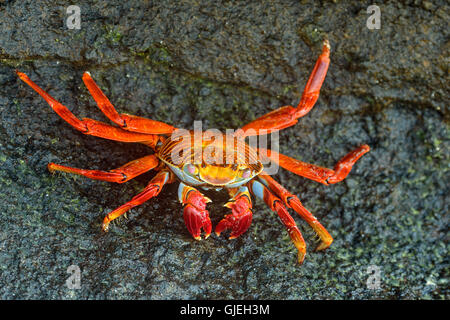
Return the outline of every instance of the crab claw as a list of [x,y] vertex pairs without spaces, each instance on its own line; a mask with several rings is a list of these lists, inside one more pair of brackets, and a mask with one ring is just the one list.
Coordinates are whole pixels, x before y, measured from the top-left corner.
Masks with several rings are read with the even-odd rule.
[[205,239],[207,239],[211,233],[212,227],[208,212],[206,209],[206,204],[212,201],[206,197],[197,190],[180,182],[179,193],[180,201],[185,205],[183,215],[186,226],[188,230],[191,234],[196,240],[201,240],[201,229],[203,228],[205,235]]
[[184,215],[183,213],[185,223],[188,230],[191,234],[196,240],[201,240],[201,228],[203,228],[205,235],[205,239],[207,239],[211,233],[212,227],[208,212],[207,210],[203,210],[190,204],[187,204],[184,209]]
[[225,215],[224,219],[219,222],[215,229],[216,236],[220,236],[221,232],[227,229],[231,229],[231,231],[229,239],[234,239],[238,237],[246,231],[249,227],[251,223],[252,219],[252,210],[251,212],[252,205],[247,187],[242,187],[236,195],[227,203],[223,206],[230,208],[232,210],[232,214]]

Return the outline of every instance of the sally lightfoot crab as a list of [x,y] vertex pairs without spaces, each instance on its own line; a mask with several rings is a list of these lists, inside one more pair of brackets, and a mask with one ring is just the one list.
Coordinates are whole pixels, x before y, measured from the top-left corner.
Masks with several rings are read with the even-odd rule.
[[123,183],[150,170],[157,170],[156,174],[143,191],[129,201],[106,215],[102,227],[104,231],[108,231],[110,222],[122,215],[132,208],[141,204],[158,195],[166,184],[179,181],[178,197],[184,208],[183,215],[187,229],[195,239],[200,240],[202,228],[206,239],[211,234],[212,226],[206,206],[210,200],[197,189],[224,188],[230,193],[230,200],[225,206],[231,210],[215,227],[215,233],[219,235],[226,230],[230,231],[230,239],[238,237],[248,229],[252,220],[252,195],[262,199],[279,217],[289,234],[298,251],[298,262],[302,264],[306,253],[306,244],[294,220],[290,215],[287,208],[294,210],[311,226],[321,240],[316,250],[328,249],[333,240],[331,236],[315,217],[303,206],[298,197],[288,191],[267,174],[261,161],[263,157],[296,174],[326,185],[339,182],[346,178],[355,162],[363,155],[369,151],[369,146],[363,145],[350,152],[339,161],[332,170],[296,160],[275,151],[251,146],[245,142],[245,137],[262,135],[290,127],[311,110],[319,96],[319,92],[326,75],[329,64],[330,47],[328,41],[324,41],[322,52],[317,61],[297,107],[285,106],[260,117],[232,134],[219,134],[212,138],[206,132],[184,131],[162,122],[127,114],[119,114],[88,73],[84,73],[82,79],[102,112],[116,125],[111,125],[88,118],[80,120],[65,107],[38,86],[25,74],[17,71],[18,77],[41,95],[57,114],[76,129],[85,134],[122,142],[139,143],[149,146],[154,153],[132,161],[116,169],[105,171],[81,169],[50,163],[47,168],[52,172],[61,171],[80,175],[93,179],[119,183]]

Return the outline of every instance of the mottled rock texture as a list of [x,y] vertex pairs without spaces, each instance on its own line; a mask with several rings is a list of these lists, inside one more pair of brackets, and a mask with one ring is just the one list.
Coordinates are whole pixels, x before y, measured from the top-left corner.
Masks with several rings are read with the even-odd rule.
[[[381,11],[381,29],[369,30],[366,25],[368,1],[192,1],[75,1],[81,10],[81,30],[67,29],[66,1],[0,1],[0,298],[5,299],[142,299],[384,299],[449,298],[448,224],[449,138],[448,2],[444,1],[423,1],[376,2]],[[202,120],[204,128],[238,128],[262,114],[286,104],[296,105],[326,36],[332,45],[331,65],[317,104],[297,125],[280,133],[280,151],[290,156],[331,169],[339,158],[360,144],[368,143],[373,150],[359,161],[347,179],[337,185],[325,186],[282,170],[274,177],[300,198],[336,239],[326,252],[314,252],[314,236],[308,225],[296,217],[308,245],[308,254],[301,268],[296,262],[296,251],[278,218],[260,201],[254,201],[254,220],[248,232],[235,241],[213,235],[207,241],[195,242],[186,230],[176,194],[177,184],[166,187],[159,197],[139,207],[106,234],[101,231],[102,217],[140,191],[154,174],[149,172],[122,186],[64,174],[51,175],[45,166],[50,162],[91,169],[112,169],[150,152],[145,146],[121,143],[85,136],[69,126],[50,109],[46,102],[14,75],[15,68],[24,72],[77,115],[106,121],[81,81],[82,73],[88,69],[119,111],[151,118],[189,129],[195,120]],[[209,208],[214,226],[227,212],[225,193],[208,193],[215,201]],[[71,290],[65,286],[70,264],[81,267],[81,290]],[[369,265],[380,267],[380,289],[373,290],[367,287]]]

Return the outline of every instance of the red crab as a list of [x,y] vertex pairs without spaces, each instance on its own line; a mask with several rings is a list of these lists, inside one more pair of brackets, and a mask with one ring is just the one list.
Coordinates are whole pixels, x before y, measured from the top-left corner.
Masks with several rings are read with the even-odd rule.
[[[25,74],[17,71],[17,76],[43,97],[56,113],[76,129],[85,134],[122,142],[142,143],[153,149],[154,153],[128,163],[116,169],[105,171],[81,169],[51,163],[47,166],[51,172],[60,171],[81,175],[93,179],[119,183],[123,183],[154,168],[158,172],[143,191],[129,201],[106,215],[103,222],[103,230],[108,231],[109,223],[134,207],[143,203],[159,194],[165,184],[180,181],[178,194],[180,202],[184,205],[184,219],[188,230],[195,239],[200,240],[202,227],[206,238],[210,235],[212,227],[206,205],[210,200],[195,188],[227,188],[231,198],[225,206],[232,210],[218,224],[214,230],[217,235],[227,229],[231,230],[230,239],[238,237],[249,228],[252,218],[252,204],[250,194],[262,199],[280,218],[298,251],[298,262],[302,263],[306,253],[306,244],[294,220],[288,212],[287,208],[293,209],[312,227],[321,241],[316,250],[328,249],[333,240],[330,234],[309,211],[305,209],[298,198],[284,188],[265,172],[259,157],[264,154],[280,166],[296,174],[327,185],[337,183],[346,177],[357,160],[371,149],[367,145],[363,145],[350,152],[337,163],[333,170],[302,162],[271,150],[251,147],[243,141],[246,136],[265,134],[292,126],[312,109],[319,96],[319,92],[328,68],[330,48],[328,41],[324,41],[322,52],[317,61],[297,107],[285,106],[260,117],[246,125],[234,135],[223,135],[216,140],[205,138],[205,132],[200,133],[200,144],[195,145],[195,132],[189,131],[181,140],[175,127],[165,123],[127,114],[119,114],[91,77],[90,73],[85,72],[82,79],[102,112],[118,126],[114,126],[88,118],[78,119],[64,106],[39,87]],[[213,162],[201,156],[196,162],[196,155],[214,145]],[[215,151],[227,151],[233,156],[224,163],[222,156],[214,157]],[[174,159],[174,155],[181,149],[190,151],[181,159]]]

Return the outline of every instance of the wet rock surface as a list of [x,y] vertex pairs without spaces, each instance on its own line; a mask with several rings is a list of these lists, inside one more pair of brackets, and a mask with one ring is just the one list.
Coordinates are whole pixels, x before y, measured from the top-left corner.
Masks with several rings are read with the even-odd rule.
[[[7,1],[0,4],[0,297],[4,299],[140,298],[155,299],[301,299],[448,298],[448,182],[449,178],[448,41],[449,8],[445,1],[381,3],[381,30],[369,30],[366,26],[368,2],[329,2],[285,1],[279,4],[235,2],[164,1],[158,4],[138,1],[78,2],[81,12],[81,29],[69,30],[65,23],[67,5],[62,1]],[[294,216],[308,244],[308,254],[301,268],[296,262],[296,251],[279,219],[261,202],[255,200],[252,227],[241,237],[232,241],[213,235],[206,241],[195,242],[185,229],[175,183],[166,187],[159,197],[136,208],[106,234],[100,230],[104,215],[140,192],[154,173],[148,173],[121,185],[64,174],[51,175],[45,166],[50,162],[83,168],[109,170],[151,152],[147,147],[84,136],[59,118],[35,92],[15,77],[15,68],[24,72],[78,116],[106,121],[81,81],[83,71],[88,70],[119,111],[144,116],[191,130],[194,120],[202,120],[203,128],[238,128],[261,115],[283,105],[297,103],[321,48],[321,41],[326,35],[332,44],[331,65],[316,107],[295,126],[280,132],[280,152],[304,161],[332,168],[340,158],[355,147],[366,142],[373,149],[358,162],[346,181],[327,187],[283,170],[274,177],[302,200],[336,239],[327,252],[314,252],[314,234],[306,223]],[[214,226],[225,215],[226,193],[207,193],[216,201],[208,206]],[[81,289],[69,289],[66,284],[68,266],[77,265],[81,270]],[[367,270],[380,270],[379,289],[370,289],[374,275]]]

